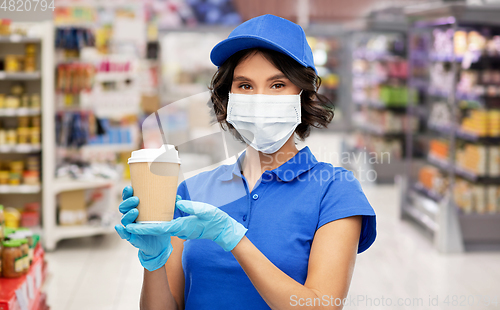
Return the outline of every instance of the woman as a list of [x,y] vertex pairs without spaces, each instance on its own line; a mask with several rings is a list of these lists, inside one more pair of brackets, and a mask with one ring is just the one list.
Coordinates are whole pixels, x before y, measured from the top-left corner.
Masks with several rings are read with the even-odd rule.
[[325,127],[334,118],[328,100],[317,93],[320,82],[315,69],[311,50],[301,27],[287,20],[271,15],[264,15],[243,23],[211,51],[212,62],[219,67],[211,86],[214,111],[222,128],[230,130],[236,138],[247,143],[247,147],[234,165],[225,165],[185,180],[178,187],[175,219],[165,224],[136,224],[138,197],[133,197],[132,187],[125,188],[120,210],[124,214],[121,225],[116,226],[119,235],[139,249],[139,259],[145,268],[140,309],[296,309],[299,305],[312,309],[341,309],[349,287],[357,254],[367,249],[375,241],[375,214],[351,172],[316,160],[308,147],[298,150],[295,145],[294,133],[302,140],[309,135],[311,127]]

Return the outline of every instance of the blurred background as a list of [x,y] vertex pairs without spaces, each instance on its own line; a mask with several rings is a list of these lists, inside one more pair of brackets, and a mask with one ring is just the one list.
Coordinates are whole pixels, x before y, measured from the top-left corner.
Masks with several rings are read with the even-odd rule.
[[[322,83],[320,91],[332,101],[336,116],[328,129],[316,130],[299,147],[309,146],[318,159],[354,171],[377,214],[378,236],[372,248],[358,257],[349,296],[355,300],[344,309],[485,309],[498,308],[500,271],[500,0],[439,1],[325,0],[177,0],[115,1],[23,0],[21,11],[10,5],[0,7],[0,234],[3,265],[0,281],[0,309],[138,309],[143,270],[138,261],[136,249],[118,237],[113,227],[120,219],[118,208],[123,187],[131,183],[127,160],[134,149],[159,146],[162,142],[156,123],[149,116],[158,110],[168,142],[182,146],[182,179],[224,163],[233,163],[235,156],[221,158],[219,150],[223,138],[207,107],[207,87],[216,68],[209,60],[210,50],[241,22],[263,14],[276,14],[304,27]],[[4,262],[21,256],[19,270]]]

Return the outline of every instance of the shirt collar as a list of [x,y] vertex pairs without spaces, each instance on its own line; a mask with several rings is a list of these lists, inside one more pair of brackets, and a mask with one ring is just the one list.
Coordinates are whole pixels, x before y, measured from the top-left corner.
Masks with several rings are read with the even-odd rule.
[[[315,157],[311,152],[308,146],[303,148],[289,160],[280,166],[270,171],[275,174],[283,181],[287,182],[291,181],[296,178],[301,174],[309,170],[315,166],[318,162]],[[243,160],[246,153],[246,149],[239,157],[237,161],[233,165],[228,165],[225,171],[220,175],[218,179],[222,181],[227,181],[231,180],[235,176],[242,178],[242,174],[241,173]]]

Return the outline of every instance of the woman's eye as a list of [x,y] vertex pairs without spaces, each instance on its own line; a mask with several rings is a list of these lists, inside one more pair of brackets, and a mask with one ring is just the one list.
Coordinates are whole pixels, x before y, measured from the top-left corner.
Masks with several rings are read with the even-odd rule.
[[281,84],[275,84],[271,87],[274,89],[279,89],[284,87],[286,85],[279,83]]
[[252,87],[248,84],[242,84],[244,85],[240,85],[239,88],[246,90],[250,90],[251,88]]

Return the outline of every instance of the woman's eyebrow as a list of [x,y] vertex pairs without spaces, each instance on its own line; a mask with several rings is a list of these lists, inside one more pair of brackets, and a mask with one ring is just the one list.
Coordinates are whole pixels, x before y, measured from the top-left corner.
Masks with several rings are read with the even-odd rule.
[[233,81],[245,81],[252,82],[252,80],[246,77],[242,76],[237,76],[233,78]]
[[[267,81],[270,81],[280,79],[287,79],[287,78],[283,73],[279,73],[267,79]],[[238,81],[245,81],[252,82],[252,80],[251,79],[244,76],[237,76],[233,78],[233,82]]]
[[287,79],[287,77],[282,73],[278,73],[280,74],[277,74],[267,79],[267,81],[275,80],[280,79]]

